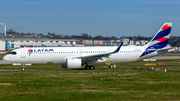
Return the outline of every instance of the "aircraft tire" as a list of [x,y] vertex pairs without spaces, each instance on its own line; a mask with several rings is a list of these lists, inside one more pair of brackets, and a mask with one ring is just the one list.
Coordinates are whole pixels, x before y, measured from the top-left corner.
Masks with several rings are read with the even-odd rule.
[[23,71],[25,71],[25,68],[20,69]]
[[90,68],[89,64],[88,66],[87,64],[85,67],[86,70],[89,70]]
[[94,70],[95,68],[92,64],[90,67],[91,70]]

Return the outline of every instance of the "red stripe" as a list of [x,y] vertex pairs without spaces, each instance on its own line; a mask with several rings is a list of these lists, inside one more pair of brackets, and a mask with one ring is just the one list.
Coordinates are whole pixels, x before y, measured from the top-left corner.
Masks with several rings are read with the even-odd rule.
[[163,37],[156,40],[157,41],[161,41],[161,42],[165,40],[170,39],[168,38]]
[[171,26],[165,25],[162,27],[162,31],[163,30],[170,28],[171,28]]

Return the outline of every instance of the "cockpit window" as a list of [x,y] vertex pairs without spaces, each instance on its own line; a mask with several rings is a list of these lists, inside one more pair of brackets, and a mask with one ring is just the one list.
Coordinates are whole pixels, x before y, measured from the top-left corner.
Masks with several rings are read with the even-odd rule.
[[16,52],[13,51],[8,54],[16,55]]

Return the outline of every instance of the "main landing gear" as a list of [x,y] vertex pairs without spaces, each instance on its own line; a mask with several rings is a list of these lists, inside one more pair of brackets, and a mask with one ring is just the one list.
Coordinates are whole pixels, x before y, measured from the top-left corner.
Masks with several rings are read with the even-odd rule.
[[96,68],[92,65],[86,65],[85,68],[87,70],[94,70]]

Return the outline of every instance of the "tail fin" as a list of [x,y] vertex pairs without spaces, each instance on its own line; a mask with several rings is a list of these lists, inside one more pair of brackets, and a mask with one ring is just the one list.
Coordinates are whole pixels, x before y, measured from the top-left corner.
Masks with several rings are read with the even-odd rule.
[[172,23],[165,23],[156,34],[151,40],[148,44],[147,46],[149,47],[153,47],[157,49],[162,48],[167,46],[169,39],[171,29],[172,25]]
[[7,48],[12,48],[11,44],[8,42],[6,42],[7,46]]
[[160,49],[166,47],[168,43],[171,30],[172,24],[173,23],[165,23],[160,29],[154,36],[151,40],[147,45],[147,46],[144,52],[141,56],[141,57],[146,55],[147,54],[151,53],[157,50],[158,49]]

